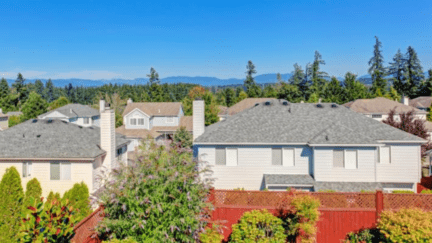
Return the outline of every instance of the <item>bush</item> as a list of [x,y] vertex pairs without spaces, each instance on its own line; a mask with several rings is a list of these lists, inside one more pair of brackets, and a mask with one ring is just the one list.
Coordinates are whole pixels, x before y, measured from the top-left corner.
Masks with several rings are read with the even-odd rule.
[[0,183],[0,242],[15,242],[18,240],[17,235],[19,228],[20,221],[21,217],[22,203],[24,196],[20,175],[14,166],[9,168],[7,168],[5,174],[4,174]]
[[24,121],[23,116],[17,116],[13,115],[15,116],[10,116],[8,120],[8,126],[9,128],[19,124],[23,122]]
[[52,191],[51,191],[48,196],[45,203],[48,204],[52,202],[53,200],[60,201],[61,199],[61,197],[59,193],[57,193],[59,192],[55,193]]
[[420,192],[422,193],[420,194],[432,194],[432,190],[424,190]]
[[291,214],[285,218],[285,222],[288,234],[291,239],[300,238],[302,242],[306,243],[311,242],[315,242],[315,236],[317,231],[316,224],[319,219],[320,214],[318,210],[320,204],[319,200],[309,195],[304,195],[300,196],[295,196],[291,202]]
[[217,227],[212,227],[214,228],[207,228],[204,232],[200,234],[200,242],[203,243],[221,243],[224,238],[224,236],[219,232]]
[[248,242],[285,242],[287,236],[284,234],[283,221],[270,213],[265,209],[261,211],[255,210],[248,212],[244,213],[238,224],[234,224],[232,227],[231,242],[245,243]]
[[370,243],[377,242],[377,239],[379,239],[379,231],[376,229],[364,229],[354,233],[355,232],[348,233],[344,241],[346,243]]
[[197,167],[197,162],[192,160],[192,153],[189,149],[157,146],[153,142],[148,145],[148,149],[140,151],[135,161],[126,166],[122,164],[109,175],[101,181],[103,185],[96,198],[104,204],[106,216],[97,229],[102,238],[113,237],[119,239],[124,239],[128,237],[133,237],[139,242],[192,242],[197,241],[207,222],[208,214],[207,210],[211,208],[211,204],[206,202],[209,190],[209,186],[205,181],[201,181],[200,173],[203,171]]
[[377,226],[380,231],[389,242],[432,242],[432,212],[425,212],[420,209],[413,208],[411,209],[402,209],[399,211],[394,212],[390,211],[386,211],[382,212],[380,219],[378,222]]
[[178,128],[175,133],[173,139],[173,144],[185,148],[191,148],[192,146],[192,141],[193,139],[191,133],[188,131],[186,129],[183,125],[182,127]]
[[63,200],[69,200],[70,203],[77,211],[76,217],[78,221],[80,221],[84,218],[89,215],[91,211],[89,199],[89,192],[88,188],[84,182],[80,182],[82,183],[78,183],[74,184],[73,188],[67,191],[63,196]]
[[132,237],[128,237],[128,238],[122,240],[116,239],[112,239],[107,241],[103,241],[103,243],[137,243],[137,241],[133,238]]
[[36,177],[27,182],[24,200],[23,206],[26,208],[30,205],[30,198],[33,198],[40,199],[42,195],[42,189],[40,184]]
[[414,192],[413,191],[405,190],[393,190],[392,193],[399,194],[414,194]]
[[77,221],[74,215],[73,208],[68,201],[58,201],[54,199],[49,203],[43,204],[42,199],[36,201],[34,198],[30,198],[30,204],[25,211],[22,212],[22,222],[18,236],[19,238],[19,242],[26,243],[36,242],[59,243],[65,243],[70,241],[74,235],[74,230],[73,232],[74,225]]

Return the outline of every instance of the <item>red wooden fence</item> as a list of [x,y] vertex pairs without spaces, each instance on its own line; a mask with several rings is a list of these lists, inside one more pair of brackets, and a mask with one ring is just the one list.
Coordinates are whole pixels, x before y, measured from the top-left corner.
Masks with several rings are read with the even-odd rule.
[[104,210],[103,206],[101,206],[92,213],[81,221],[74,227],[75,234],[76,235],[72,238],[71,243],[99,243],[102,242],[98,239],[97,234],[95,231],[95,227],[97,226],[98,222],[102,220],[104,215]]

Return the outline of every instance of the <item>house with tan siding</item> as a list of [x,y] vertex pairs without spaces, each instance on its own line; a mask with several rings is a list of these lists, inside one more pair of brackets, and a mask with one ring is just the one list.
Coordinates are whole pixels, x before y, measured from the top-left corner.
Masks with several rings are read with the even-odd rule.
[[31,178],[37,178],[41,184],[43,196],[47,196],[50,191],[58,192],[62,194],[71,188],[76,183],[84,182],[92,192],[98,189],[98,177],[102,170],[109,170],[127,161],[127,146],[129,142],[121,135],[115,133],[115,126],[114,111],[105,106],[105,101],[101,101],[100,109],[101,119],[100,126],[81,126],[64,120],[54,119],[32,119],[8,129],[0,134],[0,165],[0,177],[2,177],[6,169],[12,166],[16,167],[22,178],[23,188]]
[[[399,190],[414,190],[421,179],[421,159],[420,146],[427,141],[418,137],[372,119],[343,106],[329,103],[293,103],[283,100],[270,99],[253,106],[205,128],[205,131],[193,131],[198,136],[194,141],[194,155],[202,164],[211,168],[212,173],[205,175],[213,178],[215,188],[226,189],[243,188],[249,190],[283,190],[290,188],[312,191],[328,190],[345,191],[354,191],[382,189],[386,191]],[[195,107],[202,109],[203,105]],[[198,113],[194,108],[194,113]]]

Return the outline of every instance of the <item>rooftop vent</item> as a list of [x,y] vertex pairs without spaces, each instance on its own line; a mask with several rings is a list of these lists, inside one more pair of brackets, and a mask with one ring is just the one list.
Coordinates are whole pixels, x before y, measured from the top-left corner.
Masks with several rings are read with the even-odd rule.
[[77,126],[82,129],[84,127],[81,126]]
[[330,140],[329,139],[328,135],[325,136],[326,141]]
[[50,119],[46,122],[48,123],[52,123],[54,121]]
[[260,103],[256,103],[255,106],[258,106],[259,104]]
[[38,138],[42,136],[39,134],[35,136]]
[[62,121],[63,123],[68,124],[68,122],[63,120]]
[[288,101],[284,101],[281,103],[285,106],[289,105],[289,102]]
[[266,106],[269,106],[273,103],[271,101],[267,101],[264,103]]
[[338,108],[338,105],[336,104],[332,104],[331,107],[334,108]]
[[321,104],[320,104],[315,105],[319,108],[323,108],[324,106]]
[[38,120],[37,119],[33,119],[32,122],[32,123],[36,123]]

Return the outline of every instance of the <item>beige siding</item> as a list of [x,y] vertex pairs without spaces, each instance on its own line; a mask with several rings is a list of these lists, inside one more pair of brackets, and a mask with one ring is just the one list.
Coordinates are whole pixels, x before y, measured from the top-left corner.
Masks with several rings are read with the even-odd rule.
[[50,191],[59,192],[62,196],[65,191],[69,190],[76,183],[84,182],[88,186],[90,193],[93,189],[92,176],[92,163],[86,162],[71,163],[71,180],[50,180],[50,162],[32,162],[32,177],[22,178],[22,162],[0,162],[0,177],[2,177],[7,167],[15,166],[20,174],[22,182],[22,185],[25,191],[27,182],[33,178],[37,178],[41,185],[43,191],[41,196],[46,197]]
[[346,169],[343,167],[333,167],[333,148],[314,148],[314,173],[316,182],[317,181],[360,182],[375,182],[375,148],[349,148],[349,151],[353,149],[358,151],[357,156],[357,169]]
[[420,182],[420,171],[421,161],[419,149],[421,147],[417,145],[391,145],[391,160],[390,164],[383,164],[377,163],[377,181],[382,182],[411,182],[416,183]]

